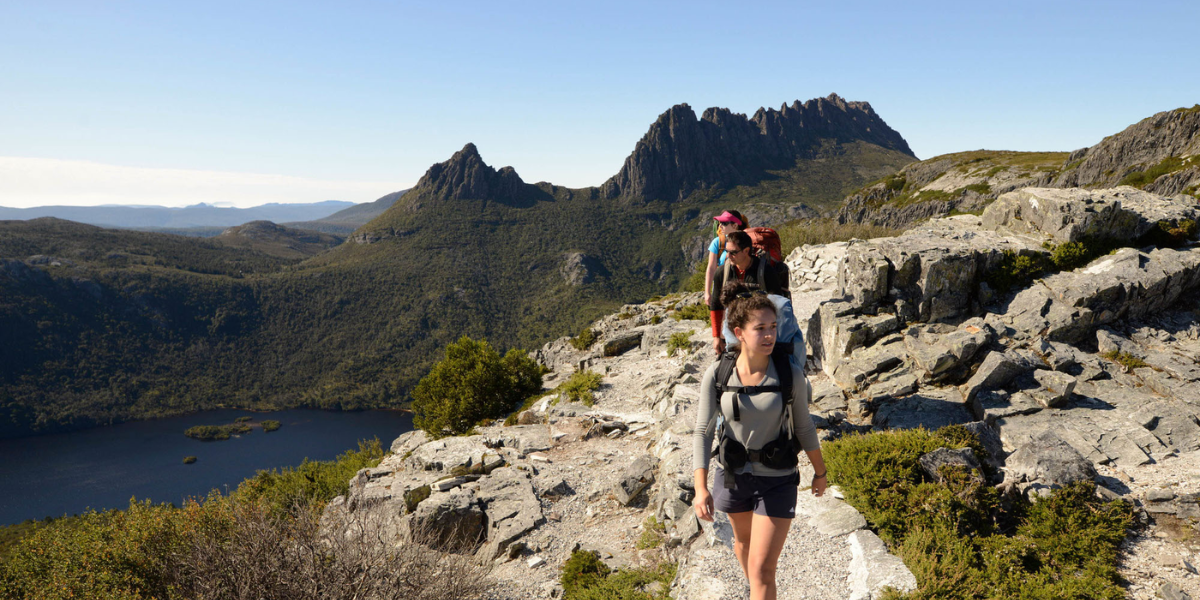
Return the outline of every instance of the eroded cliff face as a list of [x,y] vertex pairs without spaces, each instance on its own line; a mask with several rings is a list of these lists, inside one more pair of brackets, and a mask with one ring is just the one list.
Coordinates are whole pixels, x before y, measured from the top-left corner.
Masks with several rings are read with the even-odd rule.
[[[1157,166],[1164,165],[1163,172],[1143,183],[1145,190],[1164,195],[1175,195],[1200,182],[1200,162],[1186,160],[1200,153],[1200,104],[1189,109],[1184,108],[1158,113],[1137,123],[1091,147],[1078,150],[1069,155],[1067,166],[1055,182],[1056,187],[1105,187],[1114,185],[1136,172],[1147,172]],[[1172,159],[1178,159],[1179,164],[1163,164]]]
[[[1200,480],[1185,475],[1200,470],[1200,332],[1195,317],[1200,286],[1200,247],[1183,238],[1157,248],[1142,242],[1163,223],[1178,226],[1200,214],[1197,203],[1126,188],[1107,190],[1031,188],[1003,195],[982,214],[933,220],[898,237],[798,248],[788,258],[797,317],[807,324],[811,413],[823,441],[868,431],[963,424],[978,435],[1005,479],[991,482],[1007,492],[1036,496],[1081,478],[1094,479],[1106,497],[1124,497],[1140,505],[1150,528],[1126,541],[1130,558],[1120,568],[1136,594],[1152,593],[1166,577],[1187,591],[1196,585],[1181,572],[1161,572],[1148,557],[1188,550],[1154,535],[1158,526],[1189,527],[1200,511]],[[419,432],[402,435],[379,467],[358,473],[347,496],[331,504],[330,515],[367,511],[385,515],[398,529],[413,521],[470,533],[483,543],[476,558],[492,564],[500,598],[555,597],[559,570],[575,547],[596,549],[611,566],[628,567],[672,559],[681,565],[671,591],[677,600],[744,595],[742,576],[733,561],[728,522],[701,523],[694,517],[691,443],[701,378],[712,359],[706,322],[672,319],[680,308],[700,301],[694,293],[626,307],[592,325],[599,337],[589,350],[577,350],[563,337],[534,353],[551,370],[546,387],[553,387],[581,368],[604,375],[593,407],[571,402],[555,392],[519,416],[518,426],[487,425],[470,436],[431,441]],[[802,493],[780,568],[780,598],[868,598],[885,584],[910,589],[916,579],[876,539],[861,516],[838,498],[815,499]],[[1075,268],[1015,282],[1006,292],[988,285],[1019,256],[1038,257],[1051,244],[1099,239],[1131,245]],[[661,548],[637,549],[648,516],[665,525]],[[802,486],[813,473],[802,457]]]

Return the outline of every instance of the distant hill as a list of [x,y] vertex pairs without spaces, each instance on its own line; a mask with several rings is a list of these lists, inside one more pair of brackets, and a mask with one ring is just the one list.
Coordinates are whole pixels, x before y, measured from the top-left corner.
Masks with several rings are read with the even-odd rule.
[[384,212],[394,204],[407,190],[400,190],[386,195],[373,202],[358,204],[342,210],[323,218],[315,220],[282,223],[286,226],[301,229],[305,229],[340,235],[344,237]]
[[51,217],[99,226],[137,229],[158,228],[170,229],[228,227],[260,220],[276,222],[301,221],[320,219],[347,208],[354,207],[354,203],[333,200],[306,204],[292,204],[272,203],[250,208],[218,207],[203,203],[181,208],[154,206],[99,206],[91,207],[69,206],[51,206],[27,208],[12,208],[0,207],[0,220],[26,220],[43,217]]
[[[463,335],[487,339],[500,349],[530,348],[582,327],[623,304],[678,290],[695,269],[715,214],[726,208],[752,209],[757,224],[835,205],[845,193],[914,161],[901,137],[881,122],[866,103],[823,99],[767,112],[727,130],[756,135],[738,146],[701,142],[652,125],[648,138],[667,140],[684,165],[727,164],[719,181],[690,166],[665,179],[642,178],[642,165],[659,164],[663,156],[637,147],[617,183],[578,189],[524,181],[513,167],[492,168],[472,144],[430,168],[412,190],[371,204],[391,206],[353,232],[345,242],[301,260],[282,251],[314,251],[329,240],[293,247],[298,234],[259,223],[207,239],[96,229],[60,222],[0,222],[0,437],[222,406],[270,407],[303,406],[346,409],[397,405],[450,342]],[[711,126],[739,120],[723,109],[710,109]],[[746,162],[735,152],[756,147],[762,160]],[[678,124],[689,112],[677,107],[665,113]],[[724,131],[696,122],[699,131]]]
[[212,241],[225,247],[244,248],[284,259],[300,259],[314,256],[339,244],[344,240],[341,236],[281,226],[267,221],[255,221],[226,229]]

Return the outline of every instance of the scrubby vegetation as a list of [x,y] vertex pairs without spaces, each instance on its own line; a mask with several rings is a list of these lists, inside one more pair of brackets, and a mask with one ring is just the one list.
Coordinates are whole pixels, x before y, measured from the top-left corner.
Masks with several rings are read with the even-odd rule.
[[938,448],[971,448],[982,461],[983,455],[979,442],[962,426],[950,426],[934,432],[920,429],[850,436],[824,446],[831,481],[840,486],[848,502],[861,512],[879,535],[915,574],[919,587],[905,598],[998,598],[1115,599],[1125,597],[1115,565],[1118,546],[1133,522],[1132,506],[1123,501],[1104,502],[1097,498],[1093,482],[1080,482],[1031,504],[1021,496],[1001,498],[997,490],[960,468],[943,467],[944,483],[928,482],[917,461],[922,455]]
[[658,521],[654,516],[649,516],[643,523],[643,529],[635,548],[642,550],[656,548],[662,545],[666,538],[666,523]]
[[602,375],[591,371],[577,371],[557,388],[569,401],[582,403],[589,407],[594,406],[594,391],[599,389],[602,379]]
[[[655,567],[614,571],[602,562],[596,552],[576,549],[562,568],[560,581],[564,589],[563,600],[669,600],[669,584],[674,578],[678,566],[673,563],[661,563]],[[647,591],[657,585],[657,592]]]
[[281,422],[277,420],[265,420],[260,423],[264,432],[270,432],[275,431],[281,428]]
[[398,597],[429,600],[453,597],[478,598],[485,588],[484,571],[462,556],[444,555],[412,541],[398,545],[363,510],[353,515],[327,517],[340,521],[330,525],[351,535],[320,536],[319,523],[324,505],[335,496],[346,492],[348,478],[358,469],[377,464],[383,452],[377,440],[328,462],[307,462],[298,468],[258,473],[227,496],[214,491],[206,499],[189,501],[181,508],[135,500],[123,511],[88,512],[79,516],[23,525],[20,540],[10,544],[0,567],[0,598],[185,599],[229,599],[253,596],[284,599],[319,598]]
[[1102,356],[1107,359],[1122,365],[1127,369],[1131,370],[1151,366],[1142,359],[1130,353],[1114,350],[1104,353]]
[[1184,159],[1174,156],[1170,156],[1144,170],[1131,172],[1125,175],[1118,183],[1118,185],[1127,185],[1140,188],[1143,188],[1163,175],[1183,169],[1185,165]]
[[677,321],[685,320],[702,320],[708,322],[711,316],[708,307],[702,304],[692,304],[683,307],[677,308],[671,315],[673,319]]
[[466,433],[480,422],[505,416],[541,388],[545,368],[531,359],[523,352],[512,348],[503,358],[485,341],[477,341],[465,336],[445,349],[445,357],[421,380],[413,391],[414,425],[435,438]]
[[1001,262],[987,273],[985,280],[991,288],[1000,292],[1006,292],[1025,287],[1045,270],[1046,264],[1045,258],[1040,255],[1019,254],[1011,250],[1004,250]]
[[570,344],[577,350],[583,351],[591,347],[598,337],[595,331],[590,328],[585,328],[570,340]]
[[691,336],[684,332],[677,332],[672,334],[668,340],[667,349],[668,355],[674,355],[677,350],[688,352],[691,348]]

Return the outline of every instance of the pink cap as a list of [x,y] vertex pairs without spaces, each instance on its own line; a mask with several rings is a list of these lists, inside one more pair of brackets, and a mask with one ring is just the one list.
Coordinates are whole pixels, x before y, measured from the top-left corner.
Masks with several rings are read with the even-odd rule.
[[712,218],[719,222],[727,223],[731,222],[739,225],[743,225],[742,221],[728,211],[724,211],[724,212],[717,216]]

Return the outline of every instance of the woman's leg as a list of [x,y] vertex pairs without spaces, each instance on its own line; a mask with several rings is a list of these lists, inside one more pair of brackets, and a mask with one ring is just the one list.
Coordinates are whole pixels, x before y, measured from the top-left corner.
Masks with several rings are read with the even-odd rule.
[[747,574],[751,589],[750,600],[776,600],[776,572],[777,564],[789,531],[792,519],[771,517],[750,513],[752,519],[747,558],[743,562],[743,567]]
[[748,580],[750,579],[748,567],[748,558],[751,545],[753,518],[757,516],[751,511],[727,513],[734,532],[734,551],[741,567]]

